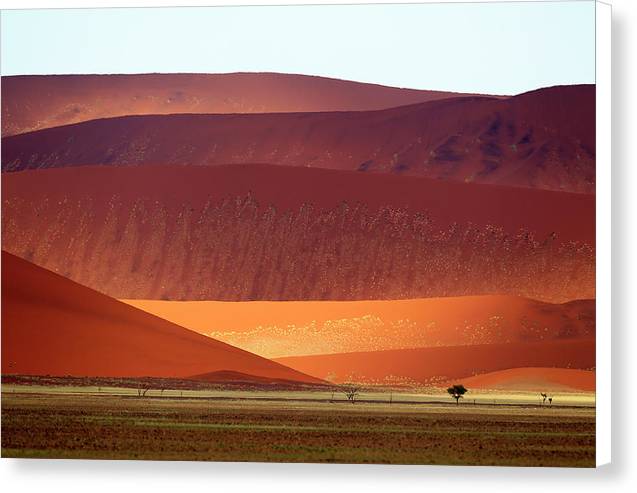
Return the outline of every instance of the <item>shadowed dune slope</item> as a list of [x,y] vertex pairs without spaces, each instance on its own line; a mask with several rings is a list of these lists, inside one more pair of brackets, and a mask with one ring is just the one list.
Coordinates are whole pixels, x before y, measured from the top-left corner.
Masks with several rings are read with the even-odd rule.
[[596,376],[595,371],[561,368],[514,368],[510,369],[463,378],[462,382],[467,388],[474,389],[511,390],[520,390],[552,392],[559,391],[579,391],[594,392],[596,387]]
[[[215,383],[246,384],[255,384],[273,387],[280,389],[286,387],[295,387],[308,385],[305,382],[280,379],[247,374],[234,371],[222,370],[208,373],[195,375],[188,377],[188,380],[192,380]],[[319,383],[312,383],[319,386]]]
[[11,76],[2,78],[2,136],[100,118],[139,114],[214,113],[253,113],[374,110],[460,95],[455,93],[405,89],[313,76],[271,73],[231,73],[227,74],[153,74]]
[[188,330],[108,297],[2,251],[2,374],[94,376],[128,376],[183,377],[223,370],[255,375],[259,377],[312,383],[318,380],[279,364]]
[[276,361],[319,378],[330,378],[337,382],[352,380],[376,383],[433,383],[468,377],[479,374],[520,367],[550,367],[584,369],[589,369],[595,367],[595,339],[575,340],[444,347],[332,354],[279,358]]
[[3,138],[3,171],[96,164],[154,165],[183,164],[208,166],[223,164],[261,163],[411,175],[451,181],[486,183],[577,192],[594,192],[595,166],[595,87],[583,85],[552,87],[504,99],[484,97],[464,97],[441,100],[377,111],[353,112],[212,115],[208,114],[130,116],[97,120]]
[[518,297],[494,295],[403,300],[353,301],[342,302],[320,301],[270,302],[246,302],[126,300],[129,304],[182,326],[268,358],[285,356],[367,351],[421,347],[466,345],[590,338],[595,336],[595,300],[580,300],[563,304],[550,304]]
[[34,170],[2,175],[2,243],[5,250],[116,298],[182,300],[330,300],[396,299],[487,294],[508,294],[554,302],[594,298],[594,199],[592,195],[445,182],[421,178],[318,169],[253,165],[208,166],[83,167]]

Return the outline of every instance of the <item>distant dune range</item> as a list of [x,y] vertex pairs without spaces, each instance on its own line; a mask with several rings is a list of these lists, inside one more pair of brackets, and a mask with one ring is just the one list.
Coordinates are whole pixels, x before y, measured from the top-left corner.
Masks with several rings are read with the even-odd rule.
[[417,384],[441,384],[453,380],[460,379],[472,382],[465,377],[514,368],[531,367],[570,368],[587,370],[595,367],[595,339],[583,339],[581,340],[557,340],[537,342],[407,349],[369,352],[359,352],[278,358],[274,360],[308,374],[321,378],[329,378],[338,383],[352,380],[373,383],[389,383],[410,385]]
[[560,368],[513,368],[505,370],[479,375],[463,379],[463,384],[467,387],[473,389],[518,390],[551,392],[560,391],[577,391],[594,392],[596,388],[596,375],[595,371]]
[[463,95],[449,92],[405,89],[305,75],[266,73],[232,73],[228,74],[152,74],[9,76],[2,78],[2,136],[9,135],[101,118],[142,114],[212,113],[255,113],[374,110]]
[[240,303],[207,301],[195,302],[177,302],[153,300],[124,300],[129,304],[182,326],[268,358],[278,357],[438,346],[448,346],[595,338],[595,300],[583,300],[560,304],[550,304],[512,296],[468,296],[458,297],[421,299],[337,302],[329,301],[261,302]]
[[187,377],[221,371],[225,382],[232,372],[255,376],[257,381],[269,379],[316,383],[320,381],[279,364],[188,330],[96,292],[3,251],[2,256],[2,374],[73,376],[126,376]]
[[232,165],[211,167],[184,166],[80,167],[5,173],[2,180],[2,248],[115,298],[179,300],[342,300],[397,299],[488,294],[508,294],[554,302],[594,298],[594,221],[595,199],[593,195],[439,181],[421,178],[266,165]]
[[375,172],[419,176],[450,181],[486,183],[523,187],[593,193],[595,186],[595,87],[590,85],[549,87],[505,99],[486,97],[456,97],[381,110],[348,112],[210,115],[200,114],[125,116],[57,127],[3,138],[3,171],[12,171],[37,168],[90,165],[188,164],[204,166],[255,163],[348,170],[358,170],[361,174]]

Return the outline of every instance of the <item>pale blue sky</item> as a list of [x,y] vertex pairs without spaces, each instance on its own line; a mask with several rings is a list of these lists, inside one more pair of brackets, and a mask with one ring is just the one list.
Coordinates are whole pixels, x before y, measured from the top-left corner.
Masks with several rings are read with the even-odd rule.
[[403,87],[500,94],[514,94],[550,85],[594,82],[594,1],[578,2],[462,4],[380,5],[111,9],[23,10],[1,12],[1,75],[28,74],[190,72],[204,73],[251,72],[277,72],[310,74]]

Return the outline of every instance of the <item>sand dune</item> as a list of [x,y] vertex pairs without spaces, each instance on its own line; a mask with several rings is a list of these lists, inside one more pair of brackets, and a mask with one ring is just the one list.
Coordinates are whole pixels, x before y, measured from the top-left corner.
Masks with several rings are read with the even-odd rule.
[[2,170],[9,171],[38,168],[85,165],[144,164],[161,165],[176,164],[203,165],[262,163],[420,176],[450,181],[485,183],[578,192],[594,192],[595,168],[595,86],[562,86],[535,91],[506,99],[482,97],[460,97],[376,111],[353,112],[211,115],[207,114],[130,116],[96,120],[3,138]]
[[234,73],[230,74],[155,74],[11,76],[2,78],[2,136],[100,118],[137,114],[219,113],[251,113],[373,110],[450,97],[459,95],[447,92],[404,89],[312,76],[270,73]]
[[473,389],[518,390],[540,391],[544,392],[567,391],[578,391],[595,392],[595,371],[560,368],[513,368],[511,369],[478,375],[463,379],[462,383],[467,387]]
[[317,380],[279,364],[198,334],[115,300],[2,251],[2,374],[93,376],[129,376],[184,377],[218,371],[232,371],[260,377],[313,383]]
[[501,344],[410,349],[368,352],[347,353],[278,358],[276,361],[319,378],[329,378],[337,383],[352,380],[375,383],[414,384],[440,384],[451,380],[462,379],[480,374],[521,367],[548,367],[582,369],[589,369],[595,367],[595,339],[575,340]]
[[235,371],[222,370],[208,373],[189,376],[187,380],[194,380],[198,381],[224,384],[257,384],[260,386],[267,386],[274,387],[278,389],[291,386],[306,385],[304,382],[294,381],[287,379],[280,379],[247,374]]
[[421,178],[295,167],[259,165],[233,165],[212,167],[178,166],[84,167],[37,170],[2,175],[2,245],[5,250],[116,298],[180,300],[338,300],[397,299],[488,294],[508,294],[554,302],[594,297],[594,223],[595,197],[590,195],[438,181]]
[[129,304],[182,326],[268,358],[276,357],[347,352],[371,351],[420,347],[468,345],[591,338],[595,336],[595,300],[585,300],[562,304],[550,304],[512,296],[472,296],[407,300],[331,302],[327,301],[265,302],[221,302],[209,301],[187,302],[152,300],[124,300]]

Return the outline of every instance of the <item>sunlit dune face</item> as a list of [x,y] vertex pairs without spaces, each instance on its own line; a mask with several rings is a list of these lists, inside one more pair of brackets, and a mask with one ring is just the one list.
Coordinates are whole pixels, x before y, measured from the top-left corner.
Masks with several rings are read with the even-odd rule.
[[407,300],[340,302],[178,302],[147,300],[125,300],[131,305],[201,333],[266,357],[275,357],[408,348],[538,341],[594,337],[595,301],[584,301],[563,305],[556,305],[508,296],[477,296],[471,297]]

